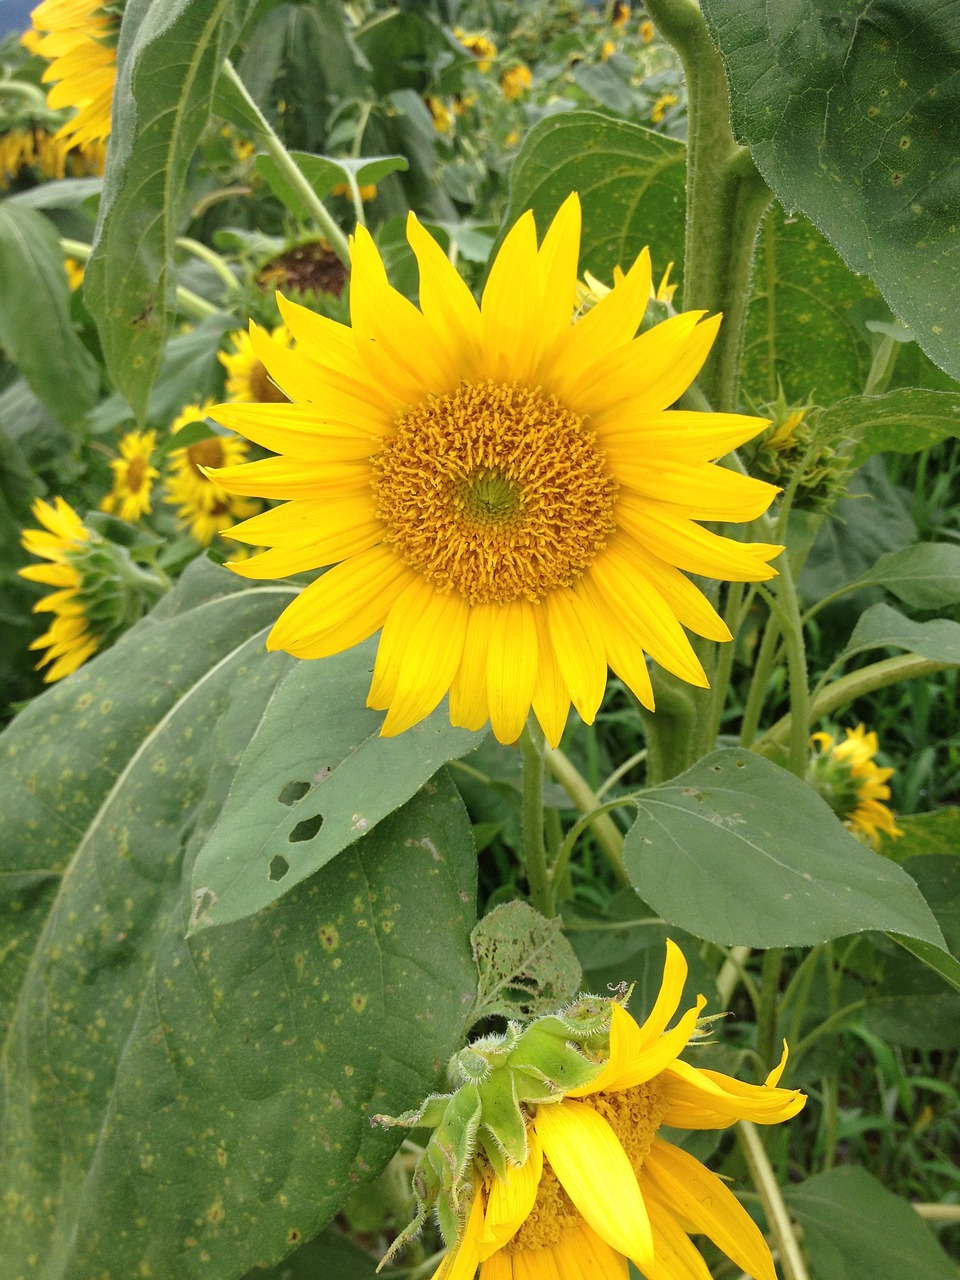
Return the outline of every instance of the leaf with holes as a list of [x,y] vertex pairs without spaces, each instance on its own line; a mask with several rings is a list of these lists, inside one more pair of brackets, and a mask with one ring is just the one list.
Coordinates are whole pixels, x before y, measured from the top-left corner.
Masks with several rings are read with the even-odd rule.
[[570,943],[564,937],[559,919],[547,919],[523,901],[501,903],[478,922],[471,935],[471,944],[478,974],[478,991],[473,1016],[474,1022],[493,1015],[508,1017],[534,1017],[552,1012],[576,995],[581,978],[581,969]]
[[396,1143],[365,1122],[366,1110],[402,1112],[436,1086],[438,1072],[463,1032],[476,985],[468,937],[475,918],[475,857],[469,821],[456,791],[443,772],[370,835],[265,912],[190,939],[192,863],[218,816],[265,705],[294,660],[264,650],[264,635],[293,588],[279,585],[249,587],[222,569],[198,561],[155,611],[108,650],[29,705],[0,738],[5,768],[0,794],[7,843],[0,889],[0,1006],[4,1036],[0,1184],[0,1256],[15,1275],[35,1267],[52,1280],[86,1276],[238,1276],[257,1265],[271,1265],[324,1226],[355,1186],[378,1173]]
[[376,639],[323,661],[294,662],[270,695],[253,738],[244,749],[229,797],[198,858],[194,871],[194,890],[200,910],[196,925],[219,925],[258,911],[330,861],[345,848],[365,836],[424,785],[443,764],[474,749],[485,735],[451,727],[445,704],[421,724],[393,739],[378,736],[383,716],[365,706],[376,649]]
[[751,753],[732,749],[713,752],[674,780],[637,795],[639,816],[624,840],[624,862],[635,889],[665,920],[713,943],[767,948],[814,944],[865,930],[886,930],[912,937],[942,949],[943,939],[935,919],[913,881],[899,866],[865,848],[846,830],[819,796],[806,784],[783,769]]

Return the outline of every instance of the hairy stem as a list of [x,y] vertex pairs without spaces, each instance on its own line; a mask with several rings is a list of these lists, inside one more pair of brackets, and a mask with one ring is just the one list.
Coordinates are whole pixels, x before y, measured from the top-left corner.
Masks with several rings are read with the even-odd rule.
[[544,741],[542,731],[531,715],[519,740],[523,757],[523,792],[522,819],[524,854],[531,904],[546,917],[556,915],[555,899],[548,872],[545,841],[543,795],[544,773]]

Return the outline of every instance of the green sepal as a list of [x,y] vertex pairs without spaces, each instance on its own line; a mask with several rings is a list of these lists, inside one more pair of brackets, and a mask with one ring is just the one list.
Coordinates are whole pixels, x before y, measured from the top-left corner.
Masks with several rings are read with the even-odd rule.
[[543,1080],[548,1080],[565,1092],[589,1083],[598,1073],[603,1063],[589,1060],[568,1040],[559,1038],[554,1027],[542,1027],[538,1021],[527,1028],[509,1061],[510,1068],[520,1068]]
[[[480,1086],[479,1093],[482,1108],[481,1126],[493,1136],[495,1146],[504,1152],[509,1160],[516,1165],[523,1164],[528,1154],[526,1118],[520,1105],[513,1073],[508,1070],[494,1072],[490,1079]],[[490,1144],[483,1142],[484,1150],[489,1154]]]

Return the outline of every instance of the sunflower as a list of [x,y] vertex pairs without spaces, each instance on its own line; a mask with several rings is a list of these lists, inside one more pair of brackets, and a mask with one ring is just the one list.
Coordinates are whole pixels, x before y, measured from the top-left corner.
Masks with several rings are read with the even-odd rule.
[[106,140],[111,131],[111,109],[116,70],[116,44],[122,14],[116,5],[103,5],[90,0],[44,0],[31,13],[33,30],[23,39],[26,46],[50,63],[43,76],[44,83],[56,82],[48,94],[48,104],[52,109],[75,108],[78,113],[62,126],[57,136],[69,140],[72,145]]
[[[211,436],[182,448],[171,450],[164,502],[177,506],[179,521],[203,547],[209,545],[213,538],[259,510],[259,503],[232,496],[208,476],[202,468],[232,467],[244,461],[247,451],[247,443],[231,434]],[[202,404],[187,405],[170,427],[174,435],[189,424],[206,418],[213,404],[211,399]]]
[[875,848],[880,844],[880,832],[892,838],[902,837],[903,831],[896,826],[894,813],[882,802],[890,798],[891,792],[887,782],[895,771],[889,767],[879,767],[874,759],[879,749],[877,733],[867,731],[862,723],[853,729],[846,728],[846,741],[837,741],[832,733],[820,732],[811,735],[810,746],[814,753],[808,767],[807,778],[850,830]]
[[112,460],[110,464],[113,474],[113,490],[102,500],[101,509],[105,512],[118,514],[123,520],[136,521],[142,515],[151,513],[151,493],[153,481],[159,476],[159,471],[149,463],[156,445],[156,431],[150,430],[145,432],[133,431],[124,435],[119,443],[120,457]]
[[505,101],[512,101],[523,95],[530,87],[532,83],[532,75],[529,68],[523,64],[519,65],[505,72],[501,79],[501,91]]
[[17,573],[26,580],[51,586],[57,589],[36,602],[33,612],[51,612],[54,616],[47,631],[30,644],[31,650],[46,649],[46,653],[37,664],[38,670],[52,663],[44,677],[44,683],[51,683],[68,675],[81,666],[99,648],[99,638],[92,630],[81,595],[82,575],[74,560],[86,548],[91,536],[77,512],[63,499],[57,496],[52,506],[39,498],[33,504],[30,511],[43,528],[22,530],[21,540],[23,547],[32,555],[41,557],[50,563],[21,567]]
[[482,73],[488,72],[491,66],[492,59],[496,58],[498,53],[497,46],[487,37],[481,33],[467,32],[456,26],[452,32],[461,45],[470,52],[477,61],[477,69]]
[[[248,331],[241,329],[229,334],[233,351],[218,352],[218,358],[227,372],[225,391],[232,401],[251,402],[285,402],[287,398],[270,378],[264,365],[255,352]],[[292,343],[292,338],[285,326],[280,325],[271,330],[271,339],[288,349]]]
[[612,1003],[608,1056],[590,1082],[565,1091],[560,1098],[528,1105],[527,1159],[496,1172],[482,1153],[473,1157],[473,1201],[464,1232],[434,1274],[434,1280],[469,1280],[480,1265],[480,1280],[627,1280],[629,1258],[649,1280],[709,1280],[709,1271],[688,1235],[703,1233],[753,1280],[775,1280],[774,1265],[763,1235],[728,1186],[690,1154],[658,1134],[663,1125],[684,1129],[724,1129],[743,1119],[767,1125],[790,1119],[806,1105],[803,1093],[777,1087],[786,1061],[786,1046],[780,1063],[758,1087],[679,1059],[694,1032],[705,1001],[701,995],[670,1032],[666,1030],[679,1004],[688,967],[678,947],[668,941],[662,986],[651,1013],[641,1026],[619,1003]]
[[516,741],[532,706],[551,744],[559,741],[571,703],[591,723],[603,696],[608,664],[648,708],[654,703],[644,652],[685,681],[706,687],[706,676],[682,627],[716,641],[731,638],[722,620],[682,571],[739,581],[766,580],[777,546],[741,544],[709,532],[695,521],[752,521],[768,507],[776,489],[711,462],[763,429],[764,421],[750,416],[668,410],[697,374],[717,333],[719,318],[684,312],[635,337],[650,294],[651,274],[647,250],[604,298],[573,325],[581,206],[573,195],[562,206],[538,251],[533,214],[522,215],[497,254],[479,307],[436,241],[410,215],[407,234],[419,262],[421,311],[391,287],[371,237],[359,227],[352,248],[351,329],[279,299],[297,350],[288,352],[252,326],[253,348],[293,404],[219,406],[214,417],[280,456],[216,472],[225,490],[289,500],[231,532],[231,538],[274,548],[236,568],[247,577],[267,578],[335,565],[286,608],[267,643],[305,659],[334,655],[383,628],[368,705],[389,710],[381,732],[399,734],[429,714],[449,689],[452,723],[477,730],[489,719],[500,742]]

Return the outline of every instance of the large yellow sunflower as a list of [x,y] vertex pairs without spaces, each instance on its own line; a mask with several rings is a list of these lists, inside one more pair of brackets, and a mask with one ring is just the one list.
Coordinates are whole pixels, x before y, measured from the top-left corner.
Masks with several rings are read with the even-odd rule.
[[530,1106],[527,1159],[500,1177],[480,1155],[474,1164],[474,1197],[463,1237],[438,1267],[433,1280],[471,1280],[480,1265],[480,1280],[627,1280],[629,1258],[649,1280],[709,1280],[710,1272],[688,1235],[703,1233],[753,1280],[775,1280],[774,1265],[763,1235],[728,1186],[691,1155],[658,1135],[661,1125],[684,1129],[723,1129],[744,1118],[759,1124],[776,1124],[797,1114],[807,1101],[802,1093],[777,1087],[787,1057],[756,1087],[715,1071],[697,1068],[679,1059],[698,1023],[703,997],[667,1032],[679,1003],[688,969],[681,951],[669,940],[662,986],[650,1016],[640,1026],[620,1004],[613,1003],[608,1060],[592,1082],[566,1092],[563,1098]]
[[150,460],[156,445],[156,431],[150,430],[145,432],[134,431],[126,433],[119,442],[120,457],[112,460],[110,464],[113,474],[113,489],[101,502],[101,509],[108,513],[116,513],[124,520],[135,521],[142,515],[151,513],[151,493],[153,481],[159,476],[159,471],[151,465]]
[[75,108],[77,114],[62,126],[57,136],[71,141],[71,145],[104,140],[110,135],[112,98],[116,73],[116,45],[121,15],[117,5],[104,5],[92,0],[44,0],[31,13],[33,30],[24,37],[25,46],[50,62],[42,81],[55,84],[48,94],[48,104],[52,109]]
[[33,607],[34,612],[50,612],[54,615],[48,630],[29,645],[32,650],[47,650],[37,665],[38,670],[52,663],[43,680],[50,683],[67,676],[81,666],[99,647],[99,637],[91,629],[81,595],[82,574],[72,561],[90,540],[90,534],[77,513],[67,502],[58,496],[52,506],[38,498],[30,510],[43,528],[22,530],[21,543],[28,552],[50,563],[22,567],[17,571],[24,579],[55,587],[54,591],[40,599]]
[[580,201],[572,195],[558,213],[538,250],[533,214],[524,214],[506,236],[478,305],[440,247],[411,214],[407,233],[420,267],[420,310],[390,286],[375,244],[361,226],[352,245],[351,328],[280,299],[297,350],[285,350],[253,326],[252,347],[292,404],[219,405],[213,416],[279,456],[215,472],[223,489],[288,501],[231,531],[231,538],[273,548],[235,568],[250,578],[268,578],[334,565],[284,610],[267,643],[303,658],[328,657],[383,629],[368,704],[388,712],[381,732],[396,735],[427,716],[449,690],[452,723],[478,729],[489,719],[500,741],[516,741],[532,705],[550,743],[559,742],[571,701],[585,721],[593,721],[603,695],[608,664],[648,708],[653,696],[644,653],[684,680],[705,687],[705,674],[683,628],[717,641],[731,638],[718,614],[682,571],[743,582],[767,579],[777,546],[735,542],[704,529],[697,521],[750,521],[766,510],[777,489],[713,463],[765,426],[757,417],[669,409],[695,378],[713,343],[720,318],[684,312],[636,336],[651,290],[650,258],[645,250],[610,292],[574,324],[580,225]]
[[[208,546],[215,536],[260,510],[260,503],[231,495],[209,477],[202,468],[230,467],[242,462],[247,452],[247,442],[232,435],[214,435],[185,447],[171,450],[169,457],[170,468],[165,485],[164,502],[178,507],[177,514],[180,522],[202,546]],[[204,420],[214,404],[211,399],[204,403],[187,405],[170,426],[174,435],[191,423]]]
[[862,723],[855,728],[846,728],[846,740],[837,741],[832,733],[820,732],[811,735],[810,746],[814,751],[808,767],[808,779],[842,820],[847,828],[875,848],[879,845],[881,832],[891,838],[901,837],[904,831],[896,826],[895,814],[882,802],[890,798],[891,792],[887,782],[894,772],[893,767],[879,767],[874,761],[879,748],[877,733],[867,731]]

